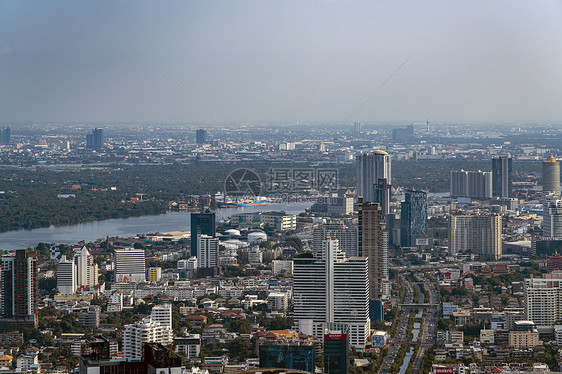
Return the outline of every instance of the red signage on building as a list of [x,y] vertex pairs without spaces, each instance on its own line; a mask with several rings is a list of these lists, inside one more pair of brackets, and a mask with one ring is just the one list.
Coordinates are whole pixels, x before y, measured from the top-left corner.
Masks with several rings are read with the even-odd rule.
[[324,340],[346,340],[347,336],[346,334],[324,334]]
[[436,374],[453,374],[453,368],[451,367],[437,367],[436,370]]

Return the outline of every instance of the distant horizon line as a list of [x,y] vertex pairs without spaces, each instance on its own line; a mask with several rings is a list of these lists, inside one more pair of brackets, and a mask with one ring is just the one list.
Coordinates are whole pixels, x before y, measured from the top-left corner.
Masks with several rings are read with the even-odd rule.
[[[75,126],[79,125],[94,126],[102,125],[111,126],[128,126],[132,125],[141,126],[176,126],[212,128],[216,128],[238,126],[263,126],[267,127],[272,126],[320,126],[325,125],[353,129],[355,122],[365,126],[375,126],[390,127],[416,125],[417,126],[426,126],[426,121],[402,121],[398,120],[378,121],[354,121],[343,124],[337,121],[272,121],[235,121],[225,122],[218,124],[208,122],[196,121],[164,121],[160,122],[156,121],[0,121],[0,126],[27,126],[42,125]],[[483,120],[479,121],[461,120],[447,120],[429,121],[430,126],[490,125],[528,127],[536,125],[547,126],[562,127],[562,119],[560,120],[544,120],[522,121],[496,120]]]

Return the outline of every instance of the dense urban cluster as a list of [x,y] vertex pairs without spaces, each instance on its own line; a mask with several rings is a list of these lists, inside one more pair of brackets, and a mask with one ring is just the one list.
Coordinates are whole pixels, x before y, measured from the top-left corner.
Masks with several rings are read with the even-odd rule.
[[[201,129],[174,126],[42,127],[28,126],[5,128],[0,132],[1,203],[8,207],[0,223],[1,231],[80,222],[78,218],[52,222],[34,226],[8,224],[22,208],[43,218],[43,212],[91,208],[91,220],[175,211],[185,214],[185,231],[151,231],[123,237],[108,235],[97,240],[69,243],[64,240],[3,252],[1,266],[0,373],[180,373],[299,372],[339,374],[382,373],[468,374],[560,371],[562,352],[562,206],[560,184],[561,130],[554,127],[433,126],[427,122],[408,126],[376,126],[357,123],[352,126],[247,126]],[[299,213],[270,208],[296,202],[306,205]],[[22,195],[42,200],[36,191],[44,191],[44,203],[22,205]],[[239,209],[225,218],[217,213],[224,207]],[[31,180],[48,186],[29,190]]]

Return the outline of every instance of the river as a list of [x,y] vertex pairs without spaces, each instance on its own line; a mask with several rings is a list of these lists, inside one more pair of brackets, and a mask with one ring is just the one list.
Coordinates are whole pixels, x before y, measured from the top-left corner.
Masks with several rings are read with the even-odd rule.
[[[0,249],[11,250],[23,248],[34,247],[40,242],[53,243],[76,243],[83,240],[89,242],[109,236],[129,237],[139,234],[155,232],[190,231],[190,212],[170,212],[165,214],[115,219],[111,219],[73,225],[24,230],[13,231],[0,234]],[[251,206],[232,208],[222,208],[215,211],[218,220],[224,220],[229,216],[236,213],[266,211],[284,211],[291,214],[297,214],[302,212],[313,204],[308,202],[297,202],[293,203],[273,203],[263,206]]]

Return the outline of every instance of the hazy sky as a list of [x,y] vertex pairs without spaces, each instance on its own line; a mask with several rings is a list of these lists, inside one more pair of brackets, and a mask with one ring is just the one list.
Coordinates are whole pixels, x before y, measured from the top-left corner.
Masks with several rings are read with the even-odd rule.
[[378,122],[383,121],[509,121],[562,120],[562,1],[473,0],[459,1],[302,1],[244,1],[240,0],[214,1],[21,1],[1,0],[0,5],[0,122],[18,121],[65,122],[83,121],[94,122],[134,121],[145,122],[212,122],[212,118],[167,75],[151,56],[161,63],[218,122],[301,121],[344,121],[412,54],[411,58],[376,95],[357,112],[350,121]]

